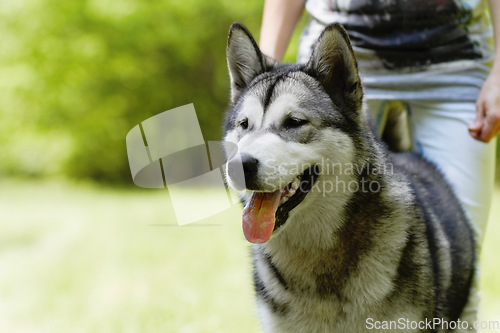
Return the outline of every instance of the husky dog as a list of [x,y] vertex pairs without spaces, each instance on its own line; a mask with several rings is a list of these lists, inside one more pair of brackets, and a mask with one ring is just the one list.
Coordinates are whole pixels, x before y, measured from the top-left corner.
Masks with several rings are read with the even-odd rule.
[[376,135],[363,102],[363,92],[355,58],[348,36],[341,25],[333,24],[326,28],[315,45],[310,60],[304,65],[281,64],[263,55],[248,30],[238,22],[230,28],[227,47],[227,59],[231,81],[231,103],[224,125],[225,141],[235,143],[239,152],[229,152],[226,173],[228,184],[238,191],[244,205],[242,216],[244,236],[251,242],[258,315],[264,332],[331,332],[354,333],[370,331],[439,332],[463,326],[462,313],[467,302],[474,271],[475,248],[472,230],[456,197],[436,167],[419,156],[408,152],[393,153]]

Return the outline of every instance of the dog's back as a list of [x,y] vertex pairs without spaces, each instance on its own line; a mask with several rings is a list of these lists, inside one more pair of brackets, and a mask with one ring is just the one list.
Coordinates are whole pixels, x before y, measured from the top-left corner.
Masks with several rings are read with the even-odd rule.
[[411,186],[418,206],[426,223],[426,233],[431,256],[437,304],[448,304],[442,308],[436,308],[433,318],[447,318],[452,321],[457,321],[468,300],[468,294],[460,291],[470,289],[474,273],[469,268],[474,267],[475,257],[473,232],[463,210],[452,189],[436,166],[420,155],[409,152],[411,148],[407,115],[403,106],[397,102],[391,102],[386,104],[386,124],[382,134],[383,142],[387,145],[390,164],[394,167]]
[[429,250],[432,267],[432,275],[434,282],[436,306],[433,318],[445,318],[450,321],[457,321],[467,302],[474,273],[475,253],[474,236],[468,220],[452,189],[436,166],[418,155],[409,152],[389,153],[390,160],[396,170],[408,181],[414,194],[416,204],[421,212],[426,228],[427,246]]

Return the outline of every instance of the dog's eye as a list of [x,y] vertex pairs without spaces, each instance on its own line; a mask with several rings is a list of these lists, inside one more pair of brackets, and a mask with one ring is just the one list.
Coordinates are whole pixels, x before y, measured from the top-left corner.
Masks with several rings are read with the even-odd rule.
[[248,118],[246,118],[240,121],[239,122],[239,126],[244,130],[248,128]]
[[283,125],[286,129],[297,128],[302,126],[308,123],[308,121],[307,120],[295,117],[289,117],[287,118],[286,118],[283,124]]

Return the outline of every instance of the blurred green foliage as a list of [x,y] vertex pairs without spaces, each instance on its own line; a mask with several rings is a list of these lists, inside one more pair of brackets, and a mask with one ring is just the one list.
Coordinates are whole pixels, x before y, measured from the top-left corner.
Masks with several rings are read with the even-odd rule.
[[53,0],[5,0],[0,3],[0,120],[0,175],[65,175],[78,178],[90,178],[114,182],[131,181],[126,153],[125,138],[128,131],[139,122],[163,111],[194,102],[206,141],[220,139],[222,116],[228,100],[229,88],[225,56],[227,32],[232,21],[241,21],[258,35],[263,1],[238,2],[227,0],[206,1],[194,0],[175,1],[171,0],[151,1],[127,0],[81,0],[65,2]]
[[[76,178],[89,178],[110,182],[132,182],[126,154],[125,138],[128,131],[139,122],[163,111],[194,102],[205,140],[220,140],[223,113],[227,105],[229,90],[225,56],[227,32],[232,22],[241,21],[258,37],[264,0],[252,1],[150,0],[80,0],[63,2],[54,0],[2,0],[0,4],[0,130],[0,175],[33,176],[61,175]],[[294,61],[300,32],[308,18],[304,16],[285,57],[285,61]],[[497,176],[500,180],[500,167]]]

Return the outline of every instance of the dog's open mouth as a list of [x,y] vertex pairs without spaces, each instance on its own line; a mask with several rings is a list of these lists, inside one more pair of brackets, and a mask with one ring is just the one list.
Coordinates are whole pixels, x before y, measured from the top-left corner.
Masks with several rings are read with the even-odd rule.
[[252,243],[263,243],[269,240],[273,232],[284,224],[288,218],[289,212],[301,203],[311,189],[319,174],[319,169],[317,165],[307,169],[299,176],[283,188],[272,192],[260,192],[254,191],[244,208],[242,213],[243,227],[244,234],[247,240]]

